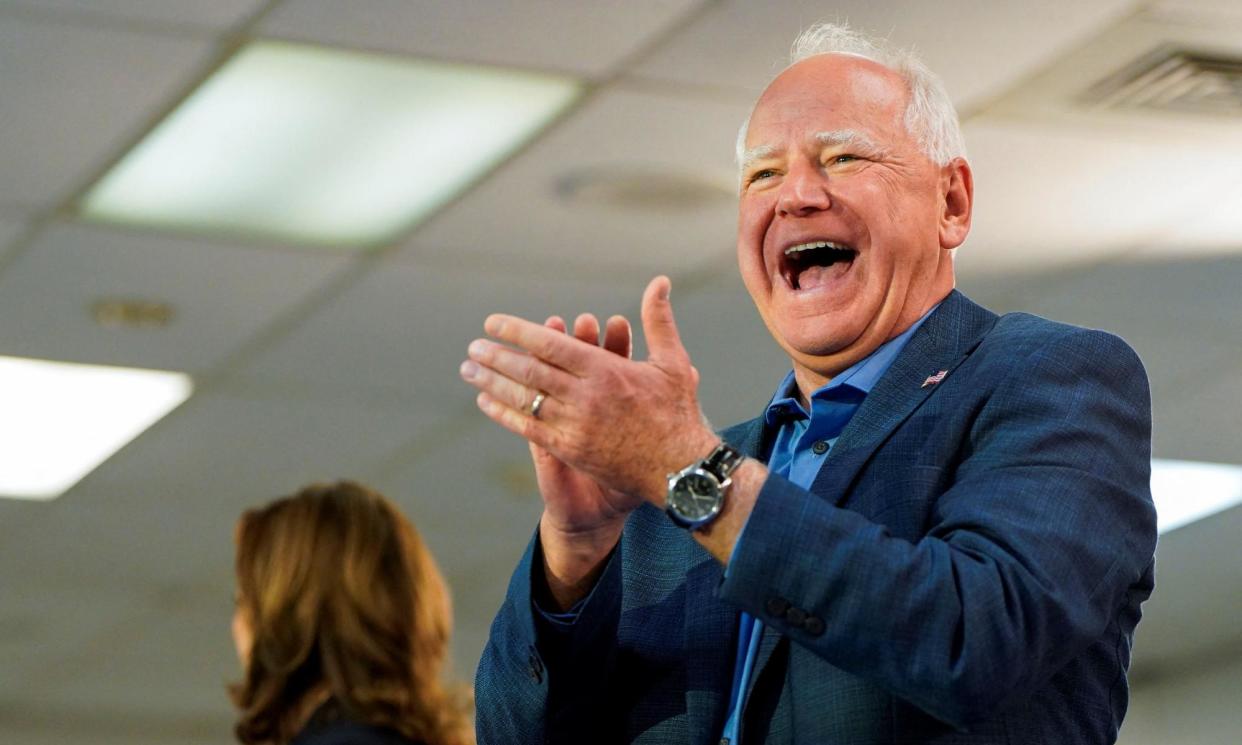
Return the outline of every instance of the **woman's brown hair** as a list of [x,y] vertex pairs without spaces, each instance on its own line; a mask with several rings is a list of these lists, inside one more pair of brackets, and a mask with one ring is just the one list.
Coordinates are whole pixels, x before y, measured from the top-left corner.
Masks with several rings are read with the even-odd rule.
[[469,741],[466,705],[440,682],[451,628],[451,609],[447,588],[431,556],[410,522],[383,496],[354,482],[310,485],[294,495],[244,513],[237,526],[236,570],[241,608],[253,638],[243,680],[229,689],[241,713],[234,732],[247,745],[288,743],[302,726],[309,700],[325,688],[342,712],[354,721],[388,727],[429,745],[456,745]]

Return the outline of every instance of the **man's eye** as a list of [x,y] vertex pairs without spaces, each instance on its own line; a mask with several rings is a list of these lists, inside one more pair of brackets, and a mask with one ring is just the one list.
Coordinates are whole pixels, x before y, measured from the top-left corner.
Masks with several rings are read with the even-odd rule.
[[851,154],[844,154],[835,156],[832,160],[833,163],[846,163],[854,161],[858,159],[857,157]]
[[753,173],[748,179],[748,183],[753,183],[757,181],[771,177],[775,175],[775,171],[772,169],[763,169]]

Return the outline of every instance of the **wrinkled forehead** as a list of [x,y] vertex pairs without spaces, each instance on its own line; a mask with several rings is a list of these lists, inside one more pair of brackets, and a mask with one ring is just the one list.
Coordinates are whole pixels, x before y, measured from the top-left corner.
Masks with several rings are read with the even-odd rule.
[[904,115],[909,96],[908,85],[898,73],[871,60],[855,55],[834,53],[813,56],[791,66],[776,77],[759,98],[751,115],[747,143],[755,145],[754,135],[771,127],[802,127],[811,132],[848,128],[859,129],[864,123],[886,128],[893,125],[904,127]]

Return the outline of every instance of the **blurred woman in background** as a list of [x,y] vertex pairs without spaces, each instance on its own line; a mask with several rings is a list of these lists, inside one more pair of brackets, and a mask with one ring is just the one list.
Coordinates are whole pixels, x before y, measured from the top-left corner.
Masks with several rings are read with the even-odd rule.
[[451,629],[451,610],[447,588],[432,558],[411,523],[383,496],[357,483],[343,482],[308,486],[296,494],[242,514],[236,533],[237,606],[232,632],[245,672],[243,680],[229,689],[240,714],[235,730],[239,741],[248,745],[462,745],[472,741],[465,697],[449,691],[440,680]]

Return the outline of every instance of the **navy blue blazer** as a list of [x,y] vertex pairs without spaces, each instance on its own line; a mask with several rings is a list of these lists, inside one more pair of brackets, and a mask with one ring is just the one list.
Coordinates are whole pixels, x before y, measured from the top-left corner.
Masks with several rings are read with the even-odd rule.
[[[809,492],[776,475],[767,478],[725,577],[719,564],[651,504],[634,511],[601,578],[571,628],[555,628],[531,609],[542,580],[537,536],[519,563],[480,663],[476,681],[478,743],[714,743],[722,730],[731,685],[739,610],[760,618],[766,626],[744,708],[743,743],[859,745],[881,743],[1113,743],[1128,702],[1126,671],[1141,604],[1152,592],[1155,514],[1150,495],[1150,405],[1147,378],[1134,352],[1115,336],[1016,313],[999,318],[954,291],[919,329],[846,426]],[[726,430],[723,437],[752,456],[766,459],[772,436],[760,418]]]

